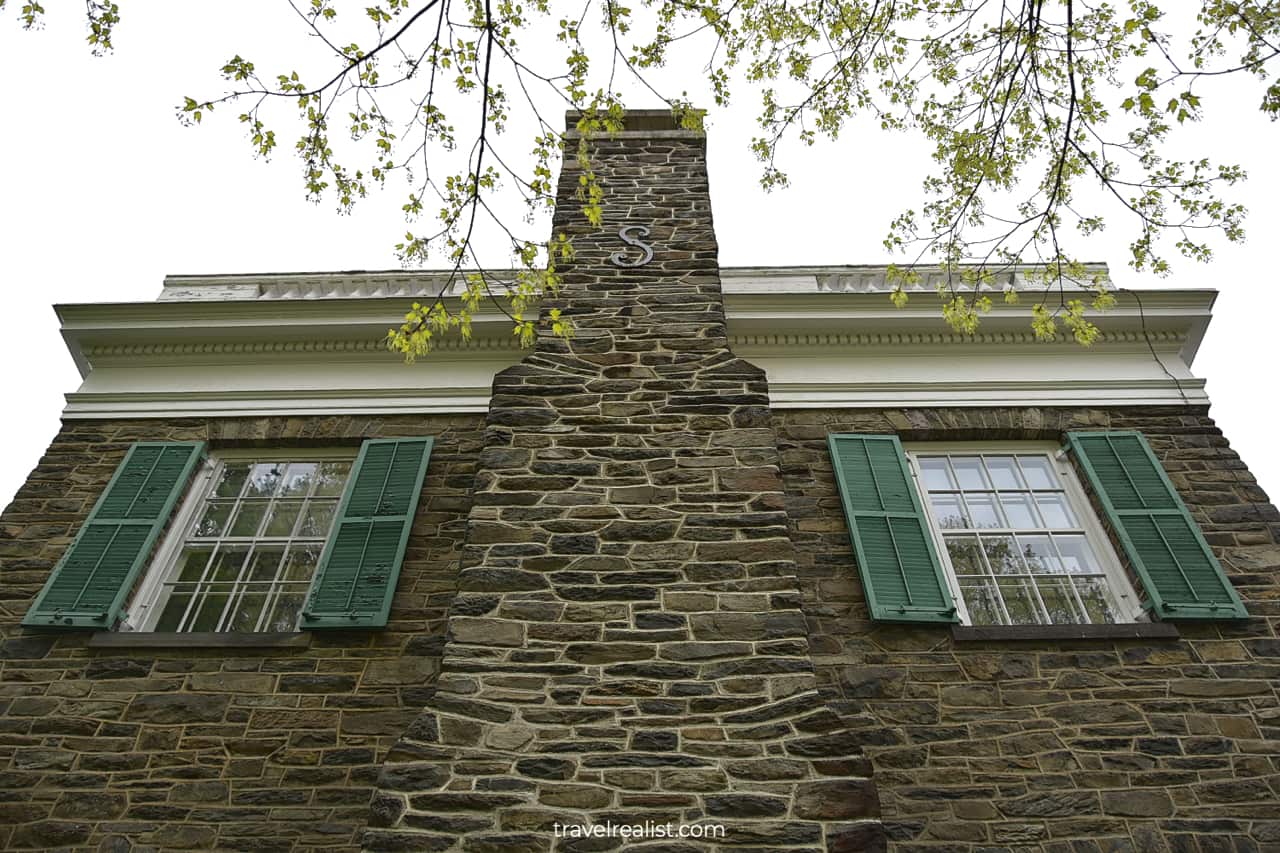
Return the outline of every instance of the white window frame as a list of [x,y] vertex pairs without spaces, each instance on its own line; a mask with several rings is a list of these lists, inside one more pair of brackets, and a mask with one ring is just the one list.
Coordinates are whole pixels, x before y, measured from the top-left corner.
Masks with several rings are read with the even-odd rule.
[[934,513],[919,465],[919,457],[931,455],[1046,455],[1057,474],[1071,509],[1075,514],[1110,586],[1118,611],[1116,625],[1150,621],[1138,594],[1128,577],[1062,446],[1052,441],[1011,440],[1007,441],[986,441],[904,442],[903,446],[916,489],[928,521],[929,531],[962,625],[972,623],[940,525]]
[[[267,446],[256,448],[240,448],[210,451],[204,462],[194,474],[168,529],[130,603],[124,612],[116,630],[132,632],[152,632],[163,609],[163,581],[171,574],[213,487],[227,463],[242,461],[261,461],[265,458],[276,457],[289,462],[339,460],[353,462],[353,467],[348,477],[354,474],[354,463],[358,454],[358,447],[296,448]],[[341,493],[338,499],[338,509],[341,505]]]

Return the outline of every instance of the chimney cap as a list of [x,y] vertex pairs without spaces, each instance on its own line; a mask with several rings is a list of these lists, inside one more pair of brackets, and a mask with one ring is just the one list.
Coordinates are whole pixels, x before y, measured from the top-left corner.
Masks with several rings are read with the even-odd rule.
[[[630,133],[661,132],[670,132],[695,133],[680,126],[678,121],[672,110],[668,109],[645,109],[625,110],[623,116],[624,132]],[[566,132],[574,134],[581,112],[576,110],[567,110],[565,116]]]

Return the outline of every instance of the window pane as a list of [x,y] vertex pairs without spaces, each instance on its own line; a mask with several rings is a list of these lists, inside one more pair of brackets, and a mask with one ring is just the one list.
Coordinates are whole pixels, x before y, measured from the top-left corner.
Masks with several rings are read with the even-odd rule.
[[347,461],[328,461],[319,463],[316,475],[317,479],[314,495],[341,496],[344,486],[352,464]]
[[306,593],[301,589],[284,591],[278,596],[271,614],[267,622],[263,627],[264,631],[290,632],[296,630]]
[[1004,601],[1005,607],[1009,615],[1009,624],[1019,625],[1026,624],[1038,624],[1038,607],[1035,603],[1030,587],[1031,581],[1008,578],[998,578],[997,582]]
[[295,535],[301,537],[326,537],[332,525],[337,504],[334,500],[317,501],[313,499],[308,504]]
[[197,524],[192,535],[196,537],[218,537],[225,535],[229,519],[235,504],[231,501],[210,501],[203,516]]
[[282,579],[286,581],[308,582],[312,579],[322,548],[320,544],[295,544],[290,549],[282,575]]
[[200,579],[211,554],[212,553],[208,546],[196,548],[189,546],[179,556],[176,573],[172,576],[179,582],[194,582]]
[[304,497],[308,492],[316,473],[317,463],[295,463],[289,464],[283,478],[280,495],[287,497]]
[[1026,574],[1018,557],[1017,547],[1011,537],[983,537],[982,542],[992,572],[996,574],[1011,575]]
[[192,593],[188,591],[181,592],[175,591],[170,594],[154,628],[158,632],[171,632],[179,630],[182,618],[190,602]]
[[1018,460],[1029,488],[1034,489],[1054,489],[1059,488],[1057,476],[1053,470],[1049,459],[1045,456],[1019,456]]
[[1062,567],[1048,536],[1039,536],[1019,535],[1018,540],[1022,557],[1030,572],[1035,574],[1056,573],[1062,573]]
[[1084,535],[1056,535],[1054,539],[1062,556],[1065,571],[1072,573],[1100,573],[1102,569]]
[[986,457],[985,461],[988,473],[995,488],[1011,490],[1025,488],[1018,473],[1017,466],[1013,457]]
[[983,575],[988,574],[979,553],[976,538],[971,536],[964,537],[947,537],[945,541],[953,568],[958,576],[975,575]]
[[1053,528],[1074,528],[1078,525],[1065,497],[1062,493],[1043,493],[1036,496],[1037,505],[1046,527]]
[[269,497],[274,493],[280,482],[283,466],[277,463],[259,463],[253,465],[249,477],[249,486],[245,497]]
[[229,463],[224,465],[213,493],[217,497],[235,498],[239,495],[250,468],[249,463]]
[[261,502],[242,503],[229,530],[226,535],[244,537],[249,537],[257,534],[267,510],[268,504]]
[[1000,498],[1004,512],[1009,522],[1010,527],[1017,529],[1037,528],[1041,526],[1029,494],[1021,493],[1001,493]]
[[302,501],[293,500],[287,501],[279,500],[273,503],[268,521],[262,533],[263,536],[276,536],[285,537],[291,534],[302,507]]
[[1103,578],[1073,578],[1072,580],[1081,599],[1090,621],[1097,624],[1109,624],[1117,622],[1119,611],[1107,584]]
[[1069,580],[1055,579],[1038,579],[1037,584],[1040,596],[1048,616],[1049,624],[1074,624],[1084,621],[1080,618],[1073,595],[1067,585]]
[[255,550],[246,578],[251,582],[270,582],[275,580],[284,554],[284,548],[277,546],[258,546]]
[[250,592],[241,596],[232,609],[230,620],[224,630],[230,631],[249,632],[255,630],[266,601],[266,593]]
[[220,590],[208,593],[199,606],[199,611],[189,625],[186,630],[201,632],[209,632],[218,630],[218,624],[229,598],[229,592]]
[[248,553],[248,547],[243,545],[222,547],[214,557],[206,579],[211,582],[228,583],[233,582],[238,576]]
[[972,583],[961,583],[962,594],[967,607],[971,625],[986,625],[1003,624],[1004,620],[996,595],[994,584],[989,581]]
[[970,527],[968,520],[965,516],[963,504],[958,494],[931,494],[929,498],[938,524],[943,530]]
[[926,490],[950,490],[955,489],[956,485],[950,473],[946,457],[920,457],[919,463]]
[[980,457],[968,457],[958,456],[951,458],[952,467],[961,489],[968,490],[978,490],[990,488],[987,480]]
[[1004,521],[999,511],[994,495],[989,493],[970,493],[965,495],[965,500],[968,506],[973,528],[995,528],[1004,527]]

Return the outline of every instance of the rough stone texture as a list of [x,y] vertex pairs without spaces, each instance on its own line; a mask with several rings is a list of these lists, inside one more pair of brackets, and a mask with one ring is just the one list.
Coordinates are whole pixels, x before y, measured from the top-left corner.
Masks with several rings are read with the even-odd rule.
[[[447,609],[455,591],[458,558],[482,429],[482,416],[373,417],[369,416],[217,420],[68,421],[0,521],[0,849],[82,848],[91,850],[170,849],[355,849],[368,818],[371,790],[384,754],[414,718],[437,674]],[[314,635],[309,648],[172,650],[138,649],[90,650],[88,633],[40,634],[19,628],[19,621],[133,440],[208,440],[214,448],[253,445],[275,448],[356,445],[363,437],[435,435],[434,451],[386,631]]]
[[[775,410],[788,510],[821,688],[871,759],[893,850],[1149,851],[1280,850],[1280,572],[1280,516],[1202,409],[1182,408],[1107,409]],[[825,441],[829,432],[897,433],[903,440],[1059,439],[1070,429],[1137,429],[1146,435],[1254,617],[1245,623],[1182,623],[1177,640],[955,642],[946,628],[888,626],[869,622]]]
[[[532,357],[497,377],[490,416],[355,417],[69,422],[0,521],[0,847],[7,849],[339,849],[509,851],[619,849],[622,839],[553,843],[553,825],[593,821],[726,823],[726,840],[630,843],[639,851],[878,851],[888,842],[897,851],[1280,851],[1280,517],[1204,412],[1197,408],[786,410],[770,413],[762,374],[727,351],[701,141],[663,134],[604,141],[596,164],[610,191],[604,231],[587,230],[566,191],[556,228],[575,232],[579,262],[566,268],[565,298],[581,329],[572,344],[543,337]],[[905,440],[1057,439],[1076,427],[1144,431],[1255,617],[1246,623],[1183,625],[1180,639],[956,642],[947,629],[869,623],[825,444],[828,432],[896,432]],[[309,648],[257,650],[89,650],[86,634],[38,635],[17,624],[132,440],[205,438],[217,446],[314,446],[417,433],[437,438],[388,631],[317,635]],[[622,221],[651,227],[652,265],[625,271],[607,264]]]
[[[438,689],[409,733],[388,757],[365,845],[375,850],[471,848],[519,832],[519,849],[552,850],[554,824],[708,822],[726,825],[724,842],[700,840],[637,849],[811,849],[824,844],[875,851],[881,843],[876,794],[857,746],[816,692],[762,371],[728,351],[702,137],[674,132],[598,140],[591,162],[606,191],[605,227],[589,227],[574,196],[580,172],[571,160],[563,170],[554,229],[573,234],[576,260],[563,267],[562,305],[578,326],[572,342],[541,336],[533,353],[496,377]],[[627,249],[617,230],[628,222],[648,226],[653,262],[630,270],[611,265],[609,255]],[[447,770],[405,785],[405,768],[425,765]],[[614,849],[624,842],[616,839],[560,849]]]

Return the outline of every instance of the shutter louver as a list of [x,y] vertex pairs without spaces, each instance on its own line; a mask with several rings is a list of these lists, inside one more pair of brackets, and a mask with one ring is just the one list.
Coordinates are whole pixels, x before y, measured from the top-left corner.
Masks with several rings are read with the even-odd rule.
[[204,442],[141,442],[133,444],[80,530],[23,619],[25,627],[110,629],[114,624],[135,581],[205,450]]
[[433,443],[431,438],[379,439],[364,442],[349,479],[332,532],[320,560],[300,627],[305,630],[319,629],[384,627],[388,621],[391,605]]
[[829,448],[871,617],[878,620],[906,622],[956,623],[956,609],[945,582],[899,439],[894,435],[829,435]]
[[1145,605],[1161,619],[1242,619],[1248,613],[1141,432],[1071,432],[1067,439],[1095,490],[1148,597]]

